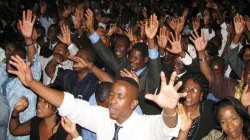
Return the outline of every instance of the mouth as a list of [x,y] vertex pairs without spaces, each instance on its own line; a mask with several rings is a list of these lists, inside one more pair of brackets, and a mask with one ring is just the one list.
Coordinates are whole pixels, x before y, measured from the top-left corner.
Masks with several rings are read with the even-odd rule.
[[116,113],[116,109],[112,107],[109,107],[109,111],[111,115],[112,114]]
[[42,110],[38,108],[37,110],[37,114],[43,113],[42,112]]
[[121,52],[117,51],[115,51],[115,55],[118,56],[122,55],[121,54]]

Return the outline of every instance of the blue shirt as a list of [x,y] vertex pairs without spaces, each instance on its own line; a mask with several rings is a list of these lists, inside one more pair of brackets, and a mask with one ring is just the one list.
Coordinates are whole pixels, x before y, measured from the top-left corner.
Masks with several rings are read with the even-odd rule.
[[[96,134],[94,132],[87,130],[89,129],[82,128],[81,132],[81,136],[85,139],[83,140],[96,140],[97,138],[96,139]],[[90,105],[94,106],[97,105],[95,95],[94,93],[90,98],[89,101]],[[140,105],[138,105],[135,110],[138,114],[142,114],[142,111],[140,107],[138,106]]]
[[[2,95],[3,93],[3,91],[8,102],[10,109],[11,113],[13,111],[15,104],[19,101],[22,96],[24,96],[28,99],[29,103],[29,105],[27,109],[19,114],[19,119],[20,123],[23,123],[34,117],[36,114],[36,105],[37,97],[35,93],[34,93],[29,89],[25,87],[17,77],[11,78],[9,78],[7,73],[6,72],[6,65],[2,64],[0,64],[0,86],[1,90],[0,91]],[[34,62],[32,66],[31,65],[31,69],[34,79],[35,79],[39,81],[41,76],[41,66],[38,58],[38,54],[37,53],[34,57]],[[15,136],[15,137],[11,135],[8,127],[7,132],[6,139],[11,140],[9,139],[22,140],[29,140],[29,136]]]

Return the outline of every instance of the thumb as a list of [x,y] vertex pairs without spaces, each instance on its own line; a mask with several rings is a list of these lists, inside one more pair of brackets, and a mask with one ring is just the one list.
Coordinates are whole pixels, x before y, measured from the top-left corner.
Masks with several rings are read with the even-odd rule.
[[152,101],[156,102],[157,96],[158,95],[151,94],[149,93],[145,95],[145,98]]
[[63,40],[62,36],[57,36],[58,39],[62,42],[63,42]]

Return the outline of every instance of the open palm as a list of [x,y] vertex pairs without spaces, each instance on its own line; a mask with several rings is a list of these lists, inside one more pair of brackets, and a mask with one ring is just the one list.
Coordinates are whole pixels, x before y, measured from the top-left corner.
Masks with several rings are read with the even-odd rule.
[[168,32],[165,26],[164,25],[161,29],[160,27],[160,32],[158,37],[157,38],[157,42],[159,47],[161,48],[165,48],[167,44],[168,40],[167,37],[168,39]]
[[22,20],[19,20],[20,29],[22,34],[24,37],[25,38],[31,38],[32,36],[33,27],[36,19],[36,16],[33,16],[33,14],[31,10],[27,10],[27,12],[25,11],[23,11],[23,15]]
[[198,35],[197,31],[195,31],[190,34],[193,36],[188,38],[195,44],[195,47],[198,52],[203,51],[206,49],[207,43],[209,41],[204,41],[204,30],[201,31],[201,36]]
[[175,79],[177,74],[174,72],[172,73],[170,81],[168,85],[166,83],[166,78],[164,73],[162,71],[161,73],[161,89],[159,94],[157,95],[150,94],[146,94],[145,98],[149,100],[151,100],[158,104],[161,108],[166,109],[175,109],[177,105],[180,98],[186,96],[186,93],[178,93],[177,90],[181,87],[182,83],[183,82],[179,82],[174,86]]
[[147,38],[152,39],[154,38],[158,30],[158,27],[159,23],[157,19],[157,17],[155,14],[150,16],[150,20],[148,21],[146,21],[145,31]]
[[172,33],[171,31],[170,35],[172,39],[168,38],[169,41],[172,47],[170,50],[170,48],[166,48],[168,51],[174,54],[180,54],[182,52],[181,39],[181,35],[176,32],[175,35],[175,39]]
[[17,55],[15,56],[11,56],[11,59],[10,64],[14,66],[15,68],[16,66],[17,71],[13,70],[9,70],[8,72],[12,74],[17,75],[20,80],[25,86],[29,86],[30,83],[34,80],[32,74],[30,67],[30,62],[29,62],[26,64],[22,58],[21,58]]

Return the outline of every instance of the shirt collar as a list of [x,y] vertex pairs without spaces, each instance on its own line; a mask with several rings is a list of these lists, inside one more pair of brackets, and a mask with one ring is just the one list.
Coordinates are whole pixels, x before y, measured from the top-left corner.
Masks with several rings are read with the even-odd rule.
[[119,124],[115,121],[116,124],[123,127],[124,128],[132,128],[132,126],[136,123],[139,118],[138,119],[139,115],[139,114],[134,111],[133,112],[129,118],[124,122],[121,124]]
[[177,75],[178,79],[179,78],[184,75],[187,71],[185,71],[182,73]]
[[135,72],[138,77],[142,72],[143,72],[146,67],[147,66],[144,67],[141,69]]

